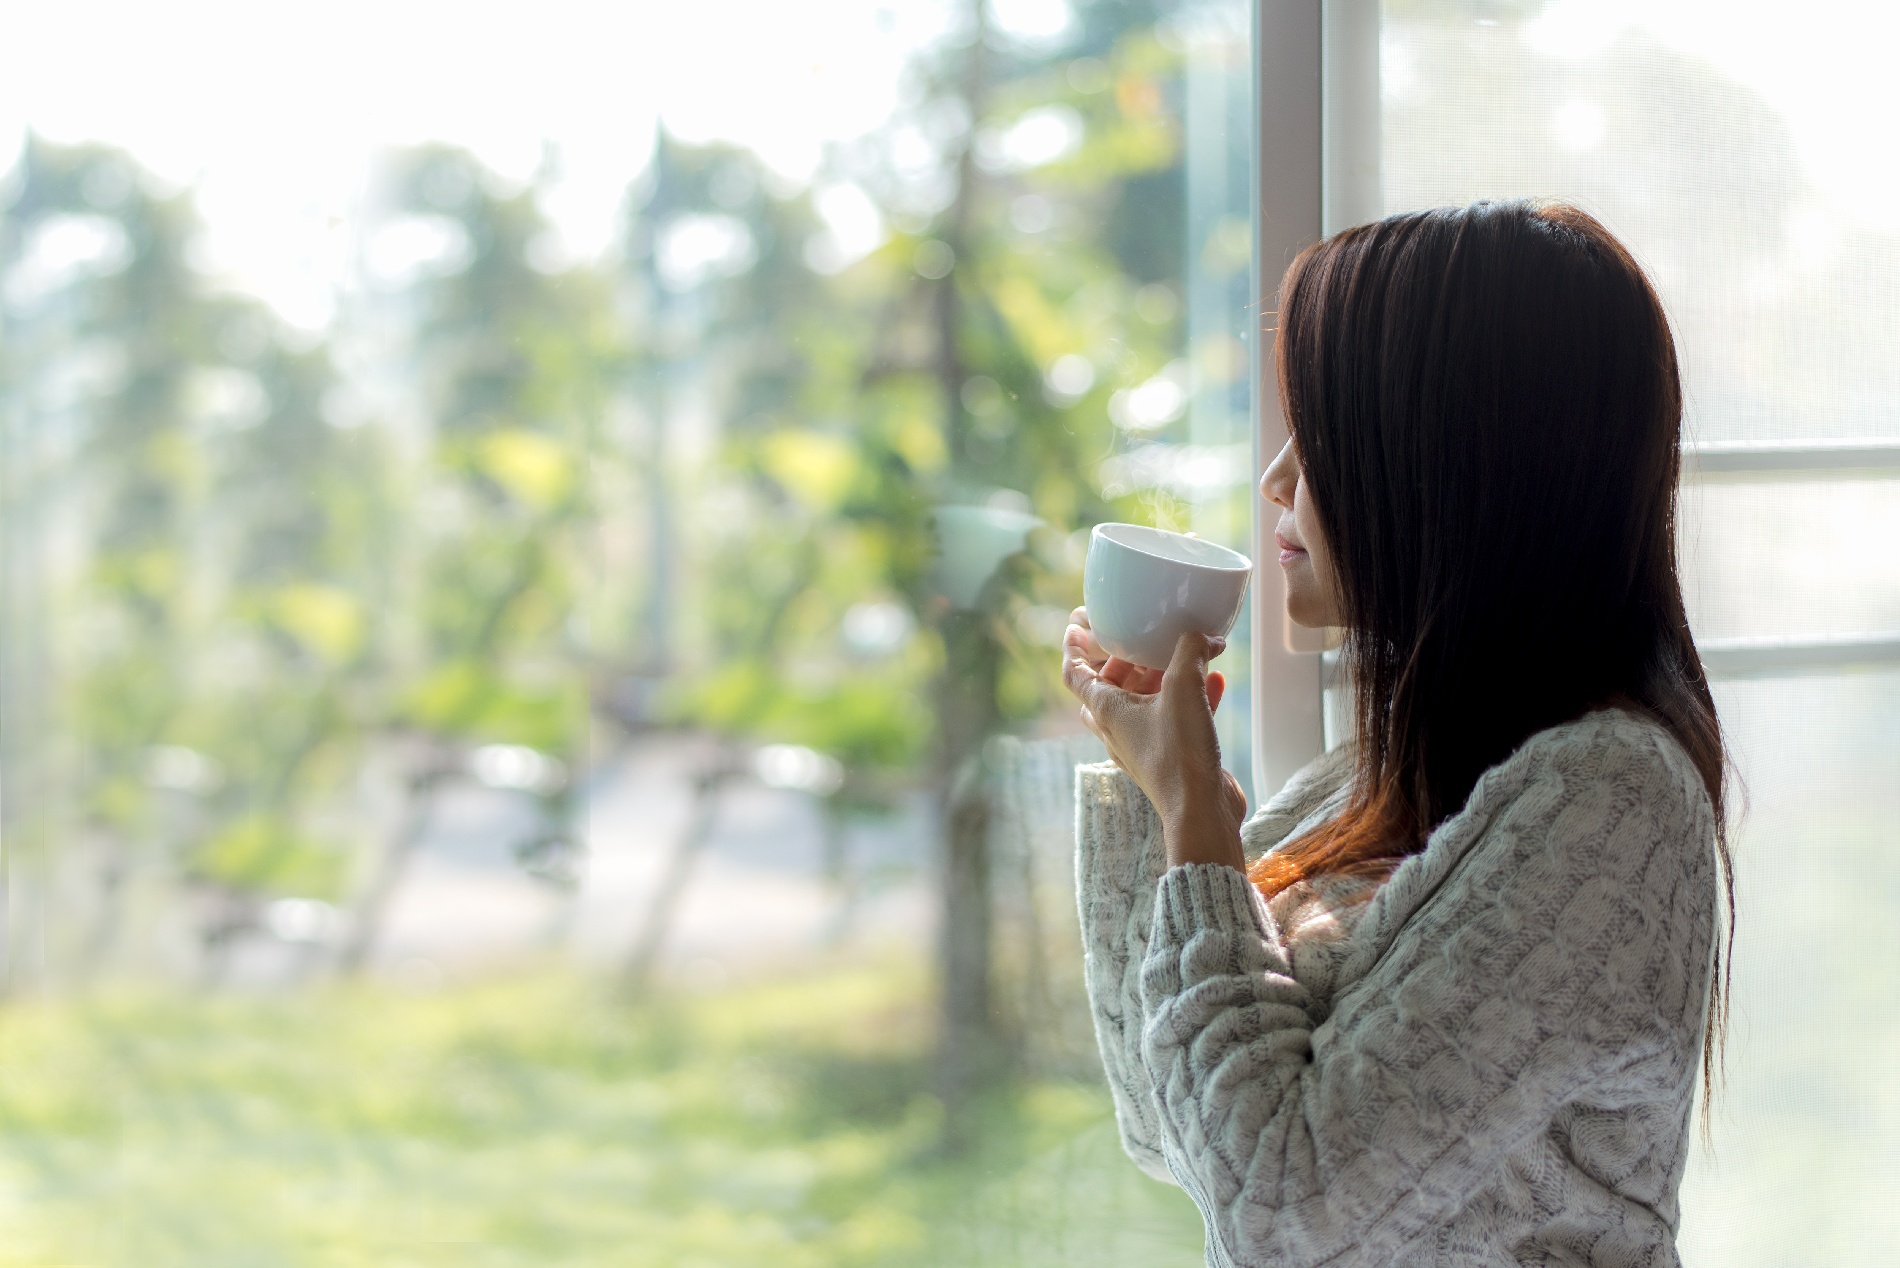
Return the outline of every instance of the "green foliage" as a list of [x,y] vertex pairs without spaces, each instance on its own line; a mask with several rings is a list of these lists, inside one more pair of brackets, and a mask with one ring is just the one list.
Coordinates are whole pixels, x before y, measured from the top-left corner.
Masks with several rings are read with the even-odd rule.
[[[33,350],[32,364],[8,364],[9,399],[24,427],[9,437],[9,462],[36,451],[48,456],[39,480],[63,495],[35,507],[35,487],[10,487],[4,512],[12,551],[27,553],[64,539],[37,610],[10,611],[8,637],[57,648],[43,663],[0,685],[9,703],[46,719],[42,749],[76,754],[34,785],[32,810],[233,889],[339,894],[341,854],[313,843],[306,824],[352,787],[351,753],[376,723],[371,682],[378,658],[385,452],[374,439],[330,426],[323,404],[335,381],[326,352],[289,332],[258,302],[216,292],[188,259],[197,224],[187,196],[158,193],[129,157],[99,146],[57,147],[33,140],[23,157],[0,264],[10,263],[39,232],[82,230],[112,244],[106,262],[15,310],[7,332],[8,351]],[[35,413],[39,384],[75,374],[86,384],[66,418]],[[70,430],[69,447],[44,437]]]
[[1182,1194],[1146,1180],[1120,1155],[1105,1091],[1094,1085],[1036,1082],[984,1105],[973,1152],[953,1160],[936,1152],[937,1108],[926,1090],[929,1017],[916,967],[858,968],[630,1007],[573,978],[537,976],[420,996],[365,985],[288,1001],[138,996],[84,1003],[16,1003],[0,1019],[10,1075],[0,1093],[0,1179],[9,1200],[0,1264],[184,1265],[531,1264],[728,1268],[902,1265],[1139,1268],[1198,1262],[1199,1220]]
[[[708,562],[693,605],[707,623],[673,698],[678,717],[739,735],[806,742],[865,767],[911,766],[928,751],[954,762],[982,733],[1043,714],[1057,694],[1050,610],[1064,613],[1080,599],[1077,559],[1057,548],[1003,566],[972,621],[954,613],[937,588],[933,510],[942,505],[1027,505],[1058,540],[1103,518],[1165,518],[1168,506],[1103,498],[1096,468],[1118,445],[1106,415],[1111,394],[1157,374],[1176,353],[1174,318],[1143,316],[1138,291],[1179,271],[1179,122],[1170,99],[1181,65],[1136,11],[1092,12],[1106,89],[1086,92],[1070,83],[1065,63],[950,50],[923,66],[918,118],[955,107],[996,131],[1041,108],[1077,111],[1084,137],[1075,152],[1034,168],[982,169],[950,142],[939,158],[955,185],[954,201],[925,221],[903,208],[907,190],[886,171],[853,170],[901,228],[883,247],[832,276],[784,265],[788,229],[815,220],[806,194],[776,199],[751,157],[715,147],[697,149],[662,140],[642,217],[656,236],[680,216],[737,216],[762,253],[756,267],[699,284],[688,299],[670,300],[649,256],[644,263],[656,328],[682,307],[696,314],[688,345],[704,379],[724,386],[718,409],[728,428],[718,464],[698,473],[693,498],[717,512],[695,531],[696,556]],[[845,636],[853,609],[897,600],[911,610],[908,645],[869,658]],[[1064,357],[1086,358],[1094,382],[1066,396],[1045,388],[1045,374]],[[975,695],[973,724],[947,729],[938,706],[946,690]],[[916,263],[947,243],[952,266],[946,278]],[[740,203],[720,196],[721,182],[754,191]]]
[[579,684],[553,676],[539,682],[505,678],[489,664],[473,657],[444,661],[419,678],[404,695],[399,716],[426,730],[462,737],[474,742],[520,744],[548,751],[562,751],[571,745],[585,718],[586,698]]
[[927,676],[915,662],[927,663],[928,645],[919,645],[904,658],[908,662],[827,682],[789,680],[772,666],[757,659],[739,659],[689,681],[672,700],[672,713],[718,728],[754,735],[764,741],[800,744],[833,754],[849,765],[861,769],[907,769],[925,755],[931,724],[929,706],[914,693],[914,684]]
[[351,663],[363,651],[367,630],[367,616],[360,598],[340,586],[310,581],[296,581],[277,588],[263,599],[265,619],[274,627],[296,641],[302,649],[326,667],[339,667]]
[[[1141,3],[1087,6],[1082,43],[1102,82],[1089,88],[1062,59],[977,45],[931,52],[887,133],[834,156],[824,180],[853,182],[883,210],[887,241],[856,262],[826,261],[817,194],[787,189],[748,152],[659,138],[653,163],[630,193],[623,252],[589,264],[550,262],[539,188],[507,185],[461,150],[433,144],[391,154],[364,211],[364,240],[406,224],[448,244],[441,256],[347,298],[338,331],[374,334],[332,349],[194,268],[195,210],[111,149],[30,142],[0,228],[0,268],[12,269],[42,230],[77,227],[117,245],[51,290],[0,313],[7,550],[51,560],[23,619],[10,606],[4,692],[18,731],[48,736],[8,814],[53,824],[53,854],[75,842],[249,895],[344,893],[335,857],[370,855],[389,839],[362,796],[364,786],[424,787],[478,744],[528,744],[585,776],[591,695],[633,672],[665,678],[669,722],[822,749],[848,768],[842,796],[870,804],[917,779],[944,779],[995,730],[1032,723],[1058,699],[1054,641],[1080,590],[1075,534],[1103,517],[1170,519],[1167,499],[1104,493],[1100,464],[1126,442],[1107,417],[1112,398],[1174,360],[1179,334],[1152,242],[1180,237],[1179,217],[1155,193],[1179,187],[1178,56],[1153,36],[1154,8]],[[1031,513],[1045,522],[960,611],[940,575],[945,507]],[[995,160],[981,140],[1051,109],[1081,119],[1080,147],[1038,166]],[[668,260],[668,237],[683,227],[724,234],[744,247],[690,277]],[[579,794],[542,790],[550,835],[562,835]],[[1051,368],[1079,357],[1089,383],[1058,392]],[[934,137],[922,168],[897,153],[903,138]]]
[[346,852],[334,846],[300,836],[292,825],[265,813],[253,813],[228,822],[197,849],[188,862],[195,875],[241,890],[335,900],[343,896],[350,858]]
[[[67,815],[67,834],[232,895],[347,898],[370,824],[357,801],[365,773],[402,782],[393,749],[448,761],[475,744],[527,744],[585,772],[590,688],[636,667],[666,672],[671,721],[829,752],[851,771],[840,797],[868,809],[903,779],[940,777],[991,730],[1035,720],[1056,694],[1050,620],[1080,599],[1072,533],[1102,518],[1169,514],[1165,504],[1103,495],[1098,465],[1120,445],[1107,402],[1170,362],[1179,331],[1142,297],[1179,262],[1153,243],[1179,237],[1176,65],[1138,2],[1083,10],[1108,87],[1084,92],[1050,59],[952,48],[923,65],[907,125],[964,114],[980,135],[1052,106],[1083,118],[1081,149],[1037,168],[981,166],[950,136],[934,159],[956,196],[924,211],[890,154],[841,155],[827,178],[857,182],[885,211],[889,240],[847,268],[823,264],[814,195],[787,192],[745,151],[660,140],[616,262],[551,268],[537,189],[504,186],[465,152],[429,145],[393,155],[363,232],[412,219],[457,246],[438,265],[353,299],[379,353],[374,396],[258,303],[217,291],[191,263],[194,211],[112,150],[30,143],[16,197],[0,224],[0,268],[44,225],[76,217],[122,238],[123,256],[4,319],[0,383],[50,465],[7,477],[6,540],[63,542],[37,638],[56,647],[3,686],[9,709],[47,720],[50,781],[30,794]],[[975,1153],[943,1158],[928,1071],[934,1018],[923,973],[885,967],[631,1008],[574,979],[542,977],[417,997],[364,986],[280,1000],[141,998],[13,1005],[0,1018],[10,1077],[0,1087],[0,1263],[1149,1264],[1194,1258],[1198,1227],[1185,1200],[1140,1178],[1121,1158],[1101,1089],[1033,1080],[971,1108]],[[944,506],[1026,507],[1045,522],[964,612],[940,594],[935,513]],[[746,252],[695,281],[661,266],[665,233],[696,216],[740,227]],[[1045,379],[1068,356],[1087,359],[1093,383],[1062,395]],[[642,642],[656,608],[680,635],[672,659]],[[87,384],[63,414],[32,407],[67,381]],[[555,818],[576,813],[571,791],[540,797]],[[668,592],[651,561],[668,552],[681,580]],[[1060,212],[1041,229],[1023,206]]]

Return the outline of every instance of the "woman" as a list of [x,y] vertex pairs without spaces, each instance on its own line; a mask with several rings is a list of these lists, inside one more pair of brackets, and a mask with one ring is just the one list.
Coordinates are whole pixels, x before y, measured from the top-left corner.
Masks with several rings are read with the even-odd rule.
[[1281,289],[1277,371],[1291,439],[1261,481],[1274,505],[1291,619],[1344,630],[1358,739],[1300,771],[1254,818],[1221,763],[1211,715],[1223,683],[1205,668],[1222,641],[1184,636],[1165,675],[1104,657],[1079,609],[1065,641],[1065,679],[1114,762],[1078,771],[1078,871],[1090,996],[1126,1150],[1147,1172],[1180,1183],[1204,1213],[1210,1265],[1672,1264],[1699,1052],[1706,1091],[1724,1005],[1716,862],[1727,879],[1721,731],[1686,622],[1673,549],[1681,400],[1672,340],[1658,299],[1630,254],[1592,217],[1567,206],[1484,203],[1394,217],[1336,235],[1296,259]]

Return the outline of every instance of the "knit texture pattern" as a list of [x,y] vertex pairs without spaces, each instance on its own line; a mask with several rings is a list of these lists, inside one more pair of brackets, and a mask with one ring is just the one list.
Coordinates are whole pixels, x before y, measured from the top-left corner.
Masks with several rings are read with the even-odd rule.
[[[1537,734],[1479,780],[1466,804],[1381,883],[1321,877],[1264,901],[1237,870],[1201,863],[1167,869],[1159,821],[1143,793],[1113,764],[1077,768],[1077,874],[1087,990],[1124,1146],[1145,1173],[1181,1185],[1202,1209],[1209,1265],[1677,1265],[1678,1191],[1687,1154],[1714,941],[1717,900],[1711,805],[1689,758],[1658,724],[1626,711],[1605,709]],[[1350,755],[1336,751],[1297,774],[1242,830],[1249,860],[1337,813],[1345,801]]]

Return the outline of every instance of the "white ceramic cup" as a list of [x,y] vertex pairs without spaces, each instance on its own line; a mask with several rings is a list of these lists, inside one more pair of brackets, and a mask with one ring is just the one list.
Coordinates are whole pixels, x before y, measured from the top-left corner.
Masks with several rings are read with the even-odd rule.
[[1252,562],[1233,550],[1193,537],[1138,525],[1110,523],[1093,528],[1084,571],[1084,602],[1096,639],[1109,654],[1149,668],[1162,669],[1169,664],[1181,634],[1191,632],[1224,637],[1236,621],[1252,570]]

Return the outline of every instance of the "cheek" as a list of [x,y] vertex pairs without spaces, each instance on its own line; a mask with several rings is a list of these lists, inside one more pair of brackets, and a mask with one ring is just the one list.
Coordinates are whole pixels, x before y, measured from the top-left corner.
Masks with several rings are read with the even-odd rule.
[[1294,500],[1294,518],[1302,542],[1314,558],[1323,557],[1327,552],[1327,546],[1314,504],[1303,478],[1296,485]]
[[1302,479],[1296,489],[1294,505],[1294,519],[1302,542],[1306,547],[1315,582],[1325,594],[1332,595],[1334,587],[1330,559],[1330,544],[1321,526],[1315,504]]

